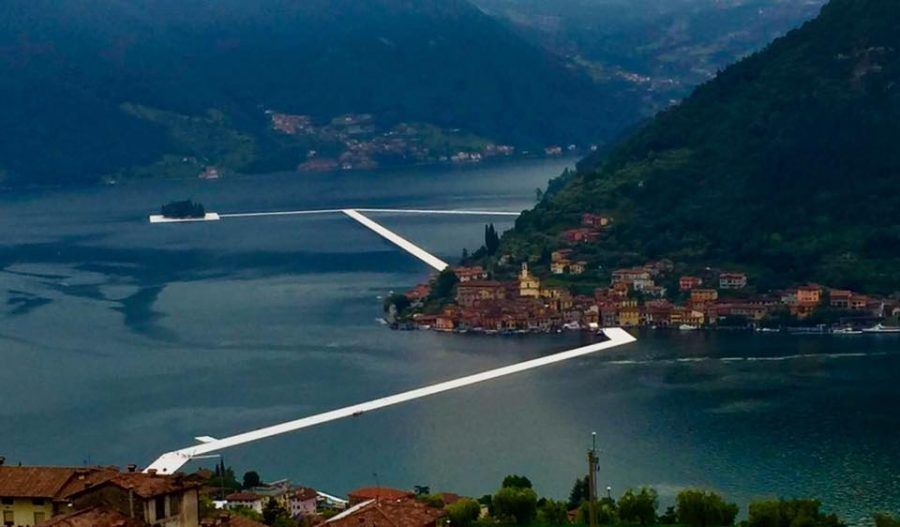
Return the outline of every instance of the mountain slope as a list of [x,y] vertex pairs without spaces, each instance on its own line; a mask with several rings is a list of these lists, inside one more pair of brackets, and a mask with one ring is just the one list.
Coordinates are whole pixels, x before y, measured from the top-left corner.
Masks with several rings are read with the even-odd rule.
[[[86,179],[134,165],[153,163],[164,154],[189,155],[192,150],[179,142],[168,127],[122,109],[125,103],[194,118],[213,134],[244,133],[253,138],[256,155],[275,146],[265,136],[264,108],[328,119],[344,113],[372,113],[385,125],[403,121],[423,121],[446,127],[459,127],[494,140],[526,146],[608,137],[635,117],[615,96],[604,96],[588,77],[562,65],[554,56],[531,44],[463,0],[262,0],[254,3],[237,0],[7,0],[0,9],[0,130],[0,170],[22,181],[39,182]],[[217,118],[206,118],[209,109],[217,110]]]
[[681,104],[661,114],[605,156],[585,160],[563,189],[520,218],[514,231],[504,238],[505,247],[522,258],[559,244],[560,231],[577,223],[581,212],[612,213],[615,223],[592,255],[597,264],[616,265],[664,256],[695,265],[737,264],[751,270],[763,285],[772,287],[799,280],[816,280],[833,286],[885,292],[900,289],[900,147],[900,4],[892,0],[832,0],[816,19],[771,44],[768,48],[730,67],[698,89]]
[[473,0],[489,12],[507,20],[522,34],[587,69],[595,79],[627,79],[635,92],[640,93],[648,110],[663,108],[689,94],[692,88],[714,76],[717,71],[761,48],[776,38],[817,15],[825,0],[553,0]]

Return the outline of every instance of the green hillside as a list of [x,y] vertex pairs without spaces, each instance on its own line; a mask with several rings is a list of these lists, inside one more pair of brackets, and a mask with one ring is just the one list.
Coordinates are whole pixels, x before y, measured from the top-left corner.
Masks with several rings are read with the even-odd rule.
[[581,249],[592,264],[619,266],[664,256],[693,266],[726,265],[748,269],[764,288],[812,279],[832,286],[879,292],[900,290],[900,18],[900,4],[894,0],[832,0],[816,19],[725,70],[678,105],[667,110],[608,153],[584,160],[563,187],[518,220],[514,231],[503,238],[503,250],[521,259],[546,260],[549,249],[563,245],[560,232],[578,224],[582,212],[603,212],[615,219],[598,243]]
[[[175,168],[166,160],[189,158],[235,170],[294,169],[308,150],[329,146],[273,134],[265,110],[310,116],[320,124],[346,113],[371,113],[382,130],[399,123],[425,123],[451,130],[458,128],[480,137],[525,148],[609,138],[635,119],[634,104],[626,104],[613,85],[603,88],[463,0],[301,0],[220,0],[5,0],[0,13],[0,173],[19,183],[54,183],[95,180],[105,174],[125,172],[154,173],[154,167]],[[236,145],[237,151],[220,152],[225,145]]]

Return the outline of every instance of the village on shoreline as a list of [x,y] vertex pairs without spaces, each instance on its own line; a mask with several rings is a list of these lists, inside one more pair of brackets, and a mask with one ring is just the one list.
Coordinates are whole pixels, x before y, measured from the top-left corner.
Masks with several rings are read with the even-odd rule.
[[[613,327],[691,330],[704,329],[737,329],[773,332],[856,334],[869,333],[900,333],[900,296],[880,297],[813,283],[806,283],[779,290],[757,292],[747,272],[706,267],[687,274],[678,273],[685,268],[668,259],[647,262],[642,265],[612,270],[607,285],[593,288],[593,294],[573,293],[569,283],[590,270],[589,262],[579,257],[579,247],[595,242],[613,219],[595,214],[583,214],[580,227],[564,231],[562,235],[567,246],[552,252],[543,278],[529,268],[529,262],[521,262],[516,278],[505,279],[479,265],[450,267],[402,295],[391,295],[385,302],[386,321],[396,329],[427,329],[446,332],[497,334],[546,333],[568,330],[596,330],[602,327]],[[508,268],[514,264],[505,253],[497,261],[499,266]],[[486,239],[497,234],[487,229]]]

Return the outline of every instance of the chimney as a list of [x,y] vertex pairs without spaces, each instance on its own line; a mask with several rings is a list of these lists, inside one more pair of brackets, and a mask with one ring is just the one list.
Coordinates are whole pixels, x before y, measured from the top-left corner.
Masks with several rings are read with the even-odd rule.
[[137,467],[137,465],[132,463],[127,465],[127,470],[129,473],[133,473],[136,471]]
[[152,477],[157,475],[157,469],[148,469],[147,472]]
[[3,456],[0,456],[0,466],[1,466],[5,463],[5,459],[7,459]]

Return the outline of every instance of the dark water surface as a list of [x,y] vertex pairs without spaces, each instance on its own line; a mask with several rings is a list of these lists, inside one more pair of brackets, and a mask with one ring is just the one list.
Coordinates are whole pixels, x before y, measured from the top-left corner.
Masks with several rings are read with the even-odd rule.
[[[148,225],[145,215],[171,199],[193,197],[218,212],[344,207],[418,207],[520,210],[533,204],[534,189],[562,170],[565,160],[456,171],[426,170],[376,174],[279,175],[216,181],[141,182],[118,187],[46,191],[0,197],[0,451],[9,461],[37,464],[147,464],[163,451],[190,445],[195,435],[227,435],[573,347],[583,336],[484,337],[388,331],[377,322],[382,296],[426,278],[426,267],[342,216],[255,218],[186,225]],[[268,479],[285,477],[335,493],[376,482],[403,487],[421,484],[476,496],[493,490],[506,473],[527,473],[542,494],[565,498],[575,477],[585,472],[585,451],[594,430],[602,447],[600,483],[617,494],[629,486],[653,484],[666,504],[681,486],[698,485],[717,489],[742,502],[761,496],[814,496],[854,522],[881,508],[900,512],[900,343],[898,336],[837,337],[646,332],[632,346],[226,451],[226,462],[242,470],[256,468]],[[448,260],[481,244],[484,218],[377,215],[373,218]]]

